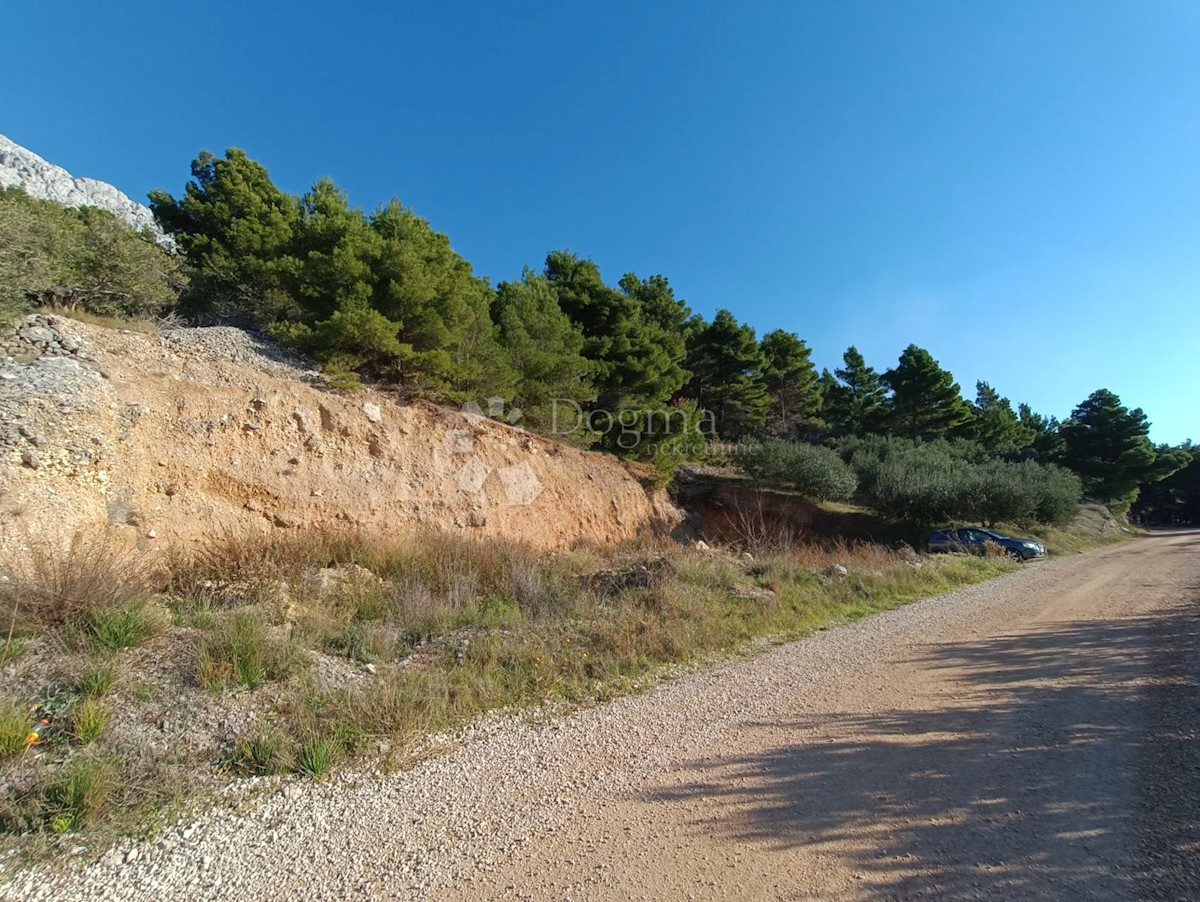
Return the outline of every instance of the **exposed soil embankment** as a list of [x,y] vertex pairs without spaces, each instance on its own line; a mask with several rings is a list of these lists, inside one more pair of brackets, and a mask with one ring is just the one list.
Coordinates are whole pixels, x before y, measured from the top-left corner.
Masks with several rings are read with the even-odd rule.
[[558,444],[491,420],[423,403],[402,405],[376,392],[345,395],[325,390],[318,375],[245,332],[227,328],[174,330],[158,334],[106,329],[59,317],[28,317],[0,341],[0,549],[10,555],[34,540],[67,538],[81,530],[108,525],[145,544],[194,543],[214,533],[309,529],[356,529],[387,535],[429,528],[521,541],[540,548],[562,548],[584,541],[609,544],[677,526],[682,516],[662,492],[648,491],[620,461]]

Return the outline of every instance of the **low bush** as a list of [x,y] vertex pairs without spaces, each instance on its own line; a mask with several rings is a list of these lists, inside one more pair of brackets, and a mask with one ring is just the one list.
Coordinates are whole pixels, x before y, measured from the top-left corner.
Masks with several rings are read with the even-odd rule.
[[853,496],[857,485],[855,474],[836,452],[828,448],[795,442],[769,441],[742,444],[734,450],[734,463],[758,482],[776,488],[789,489],[813,501],[846,500]]

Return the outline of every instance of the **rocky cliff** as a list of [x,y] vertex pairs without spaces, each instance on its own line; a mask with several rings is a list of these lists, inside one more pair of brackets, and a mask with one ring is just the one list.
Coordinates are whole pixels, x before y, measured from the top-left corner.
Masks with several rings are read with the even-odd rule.
[[50,163],[31,151],[0,135],[0,188],[18,186],[35,198],[55,201],[70,207],[92,206],[107,210],[137,230],[148,228],[158,235],[162,243],[169,244],[170,240],[163,236],[147,207],[132,200],[112,185],[89,178],[76,178],[60,166]]
[[171,330],[160,333],[105,329],[58,316],[32,315],[0,338],[0,560],[17,557],[35,543],[68,541],[80,531],[106,530],[146,548],[200,543],[213,534],[251,535],[277,531],[324,529],[387,535],[430,529],[514,540],[550,550],[582,543],[611,544],[676,527],[682,516],[661,491],[648,490],[622,463],[611,457],[567,447],[484,417],[423,403],[403,404],[372,390],[350,396],[326,390],[319,375],[252,334],[228,327]]

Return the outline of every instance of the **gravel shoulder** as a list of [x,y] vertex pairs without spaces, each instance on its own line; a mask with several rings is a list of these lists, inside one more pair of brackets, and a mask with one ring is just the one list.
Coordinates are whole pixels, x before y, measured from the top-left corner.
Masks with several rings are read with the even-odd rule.
[[293,783],[170,829],[151,842],[120,846],[94,864],[69,873],[41,867],[0,886],[2,898],[105,899],[611,898],[784,899],[947,898],[1200,898],[1200,750],[1198,744],[1200,533],[1176,531],[1077,557],[1035,564],[997,580],[927,600],[662,686],[644,695],[554,718],[494,717],[463,738],[455,750],[400,774],[346,774],[319,785]]

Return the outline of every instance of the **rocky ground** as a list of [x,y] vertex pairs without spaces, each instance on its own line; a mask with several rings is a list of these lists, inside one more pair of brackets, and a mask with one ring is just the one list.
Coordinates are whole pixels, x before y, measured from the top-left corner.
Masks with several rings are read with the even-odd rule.
[[1006,577],[870,618],[711,672],[690,674],[643,695],[555,718],[491,717],[463,736],[445,738],[455,748],[402,773],[346,773],[323,784],[261,783],[259,795],[167,830],[150,843],[122,843],[93,865],[68,873],[49,865],[20,875],[0,889],[5,898],[105,899],[586,898],[748,898],[1179,899],[1200,897],[1200,748],[1198,741],[1200,540],[1195,533],[1162,535],[1081,557],[1034,564]]

